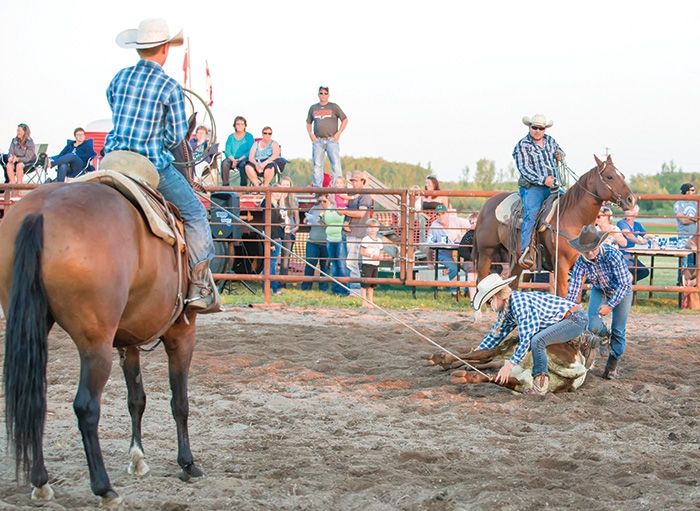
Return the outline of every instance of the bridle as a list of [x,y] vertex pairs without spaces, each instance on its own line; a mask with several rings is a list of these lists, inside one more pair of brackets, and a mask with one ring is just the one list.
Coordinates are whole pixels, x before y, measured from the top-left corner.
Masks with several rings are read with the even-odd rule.
[[[603,165],[597,173],[598,177],[602,183],[610,192],[614,199],[613,203],[622,209],[622,203],[623,199],[621,194],[614,191],[610,185],[603,180],[602,174],[607,166],[607,162],[603,162]],[[606,200],[586,188],[583,189],[592,196],[602,203]],[[624,177],[613,164],[612,167],[617,175],[624,180]]]

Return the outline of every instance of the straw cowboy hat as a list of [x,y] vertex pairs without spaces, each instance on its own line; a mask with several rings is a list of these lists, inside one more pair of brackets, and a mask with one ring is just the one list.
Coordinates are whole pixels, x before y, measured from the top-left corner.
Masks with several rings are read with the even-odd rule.
[[477,310],[481,309],[482,304],[486,302],[503,288],[505,287],[517,277],[514,276],[507,279],[502,279],[499,274],[493,273],[481,280],[477,286],[477,291],[473,303],[474,308]]
[[531,118],[526,116],[522,118],[522,122],[528,127],[533,126],[549,128],[554,124],[552,120],[547,121],[546,117],[542,114],[537,113]]
[[117,35],[116,40],[117,45],[123,48],[136,49],[145,49],[159,46],[169,42],[171,46],[181,46],[184,42],[183,31],[178,32],[177,35],[171,38],[167,22],[163,19],[147,19],[142,21],[139,25],[138,29],[130,29],[123,31]]
[[589,252],[600,246],[605,240],[609,236],[610,232],[600,232],[592,225],[584,225],[578,237],[567,242],[578,251],[582,253]]

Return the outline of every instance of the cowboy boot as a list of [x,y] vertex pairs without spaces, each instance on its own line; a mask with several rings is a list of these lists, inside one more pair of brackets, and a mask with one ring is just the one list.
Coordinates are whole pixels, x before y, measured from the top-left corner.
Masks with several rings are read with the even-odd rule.
[[200,314],[212,313],[221,311],[221,302],[220,297],[209,267],[210,260],[199,262],[192,270],[189,285],[187,297],[185,301],[186,306],[185,311],[189,313],[194,312]]
[[533,377],[532,386],[524,392],[527,394],[544,395],[548,392],[549,378],[549,373],[538,373]]
[[523,268],[532,270],[536,269],[536,249],[530,245],[525,248],[518,261],[518,264]]
[[605,369],[602,375],[602,379],[611,380],[618,376],[617,372],[618,364],[619,359],[615,359],[612,355],[609,355],[606,364]]

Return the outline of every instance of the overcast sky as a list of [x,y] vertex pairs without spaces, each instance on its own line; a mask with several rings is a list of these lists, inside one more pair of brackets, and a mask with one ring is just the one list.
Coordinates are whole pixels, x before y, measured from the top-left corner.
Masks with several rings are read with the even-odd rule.
[[[311,145],[304,125],[309,106],[317,100],[318,85],[330,86],[331,100],[338,103],[350,119],[341,141],[341,154],[429,165],[441,180],[457,180],[466,164],[474,171],[477,159],[488,158],[504,169],[509,165],[514,144],[528,132],[520,118],[542,113],[555,121],[549,132],[567,153],[567,164],[580,175],[593,166],[593,154],[604,155],[607,147],[618,167],[627,174],[655,174],[670,159],[687,171],[700,171],[700,29],[700,4],[688,1],[643,2],[606,0],[578,3],[546,1],[452,1],[414,2],[403,0],[211,2],[159,1],[82,2],[58,0],[26,0],[0,3],[0,60],[3,64],[0,148],[5,153],[20,121],[29,124],[35,142],[49,143],[49,154],[59,153],[75,127],[111,116],[104,91],[117,70],[137,62],[136,51],[118,48],[113,39],[122,30],[136,27],[143,18],[166,17],[173,34],[182,27],[190,41],[194,91],[204,95],[206,59],[213,79],[214,116],[222,144],[230,133],[234,116],[244,115],[255,137],[268,124],[287,158],[311,158]],[[181,82],[184,48],[172,48],[165,70]]]

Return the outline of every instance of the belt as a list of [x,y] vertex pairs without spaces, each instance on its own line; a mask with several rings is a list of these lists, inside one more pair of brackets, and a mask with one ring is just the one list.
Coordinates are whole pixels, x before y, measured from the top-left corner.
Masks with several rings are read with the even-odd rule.
[[564,319],[568,318],[571,314],[576,312],[582,309],[582,305],[578,304],[567,311],[566,311],[566,312],[563,318]]

